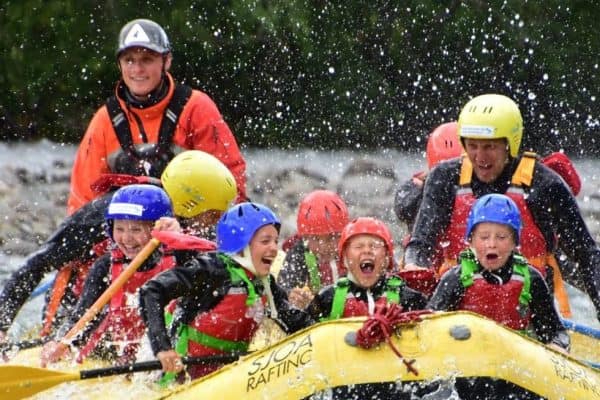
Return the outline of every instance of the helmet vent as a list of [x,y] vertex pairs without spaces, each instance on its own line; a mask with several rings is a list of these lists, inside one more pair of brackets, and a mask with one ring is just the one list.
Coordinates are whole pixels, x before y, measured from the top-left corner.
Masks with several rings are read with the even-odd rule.
[[485,108],[484,106],[483,113],[486,113],[491,114],[493,110],[493,107],[491,106],[486,106]]
[[324,210],[325,213],[325,217],[327,220],[331,220],[332,217],[330,212],[329,211],[327,207],[325,207]]
[[331,203],[336,207],[339,212],[340,210],[341,212],[342,208],[338,203],[334,202]]
[[192,209],[198,205],[198,204],[199,203],[192,199],[190,199],[181,205],[185,208],[188,209]]
[[305,219],[307,219],[308,220],[310,216],[312,211],[312,207],[308,207],[304,215],[305,215]]

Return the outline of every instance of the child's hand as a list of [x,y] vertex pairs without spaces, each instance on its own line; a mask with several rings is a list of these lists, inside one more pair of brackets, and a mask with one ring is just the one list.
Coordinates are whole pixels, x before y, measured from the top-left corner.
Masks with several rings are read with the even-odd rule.
[[314,296],[309,288],[306,286],[302,288],[298,287],[293,288],[290,292],[288,298],[289,303],[299,309],[303,310],[309,305],[312,300]]
[[50,341],[43,346],[41,353],[41,366],[44,367],[51,363],[54,363],[62,359],[70,353],[69,346],[61,342],[54,341]]
[[414,175],[413,174],[412,180],[413,184],[419,188],[423,188],[424,184],[424,182],[427,176],[427,172],[423,171]]
[[183,370],[184,366],[180,356],[173,350],[168,350],[166,351],[162,351],[157,354],[157,358],[161,363],[163,372],[172,372],[177,373]]
[[156,221],[154,229],[156,230],[169,231],[181,232],[181,227],[178,220],[176,218],[170,217],[161,217],[160,219]]

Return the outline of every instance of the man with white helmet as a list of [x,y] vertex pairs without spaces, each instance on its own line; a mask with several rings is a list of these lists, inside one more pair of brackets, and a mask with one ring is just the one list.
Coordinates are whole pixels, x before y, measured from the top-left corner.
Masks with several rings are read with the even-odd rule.
[[240,199],[245,199],[245,161],[240,152],[236,140],[215,104],[208,95],[198,90],[176,83],[169,72],[173,59],[171,45],[163,28],[155,22],[147,19],[137,19],[127,23],[119,33],[116,57],[121,76],[113,94],[92,118],[77,152],[72,172],[68,209],[69,215],[99,195],[92,185],[105,174],[111,173],[153,177],[158,178],[172,157],[183,150],[192,149],[205,151],[215,156],[229,168],[235,177]]
[[[73,277],[69,270],[85,272],[92,260],[106,250],[103,246],[93,247],[103,241],[101,226],[105,209],[114,190],[124,185],[142,183],[160,183],[158,179],[169,162],[175,155],[185,150],[200,150],[212,155],[228,168],[233,177],[239,200],[246,200],[245,162],[234,137],[215,104],[205,93],[176,83],[169,72],[173,59],[169,40],[163,28],[155,22],[147,19],[136,19],[123,26],[118,37],[116,56],[121,76],[114,93],[93,117],[78,149],[72,171],[70,192],[67,207],[69,216],[38,250],[27,258],[22,266],[13,274],[0,293],[0,342],[5,341],[6,333],[18,311],[45,274],[55,269],[61,269],[63,273],[57,279],[64,289]],[[57,295],[50,310],[52,315],[64,295]],[[46,326],[42,333],[50,333],[50,318],[46,318]],[[76,289],[80,289],[84,276],[77,279]],[[62,267],[74,260],[79,261],[68,268]]]
[[[517,104],[506,96],[495,94],[485,94],[474,98],[463,107],[458,120],[458,134],[467,156],[440,164],[430,172],[424,188],[423,198],[405,254],[405,269],[430,268],[437,243],[445,243],[444,254],[448,267],[455,263],[458,255],[466,246],[464,239],[468,213],[476,199],[490,193],[507,194],[519,206],[524,226],[520,250],[529,262],[545,274],[557,245],[580,269],[575,273],[564,273],[573,285],[585,291],[591,298],[600,316],[600,250],[591,235],[584,221],[575,198],[563,180],[554,172],[542,164],[533,153],[519,153],[523,130],[523,120]],[[552,271],[554,275],[555,294],[562,296],[560,272],[557,268]],[[562,304],[561,310],[567,309],[568,305]]]

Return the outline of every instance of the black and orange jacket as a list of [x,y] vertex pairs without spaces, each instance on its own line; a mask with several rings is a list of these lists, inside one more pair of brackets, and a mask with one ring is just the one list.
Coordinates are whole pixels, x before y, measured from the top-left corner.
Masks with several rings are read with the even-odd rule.
[[[193,90],[178,119],[173,137],[173,146],[185,150],[200,150],[215,156],[227,166],[235,177],[238,188],[238,196],[242,199],[246,198],[245,191],[246,178],[245,173],[246,166],[235,138],[215,104],[208,95],[198,90]],[[69,215],[97,196],[90,186],[103,174],[112,172],[107,161],[111,155],[121,150],[121,146],[117,137],[106,104],[96,112],[90,123],[78,149],[72,171],[70,192],[67,211]],[[167,107],[174,93],[175,85],[172,76],[168,73],[169,87],[167,95],[156,104],[143,108],[132,107],[124,100],[117,87],[115,94],[125,115],[130,128],[134,145],[144,143],[142,132],[144,132],[148,143],[158,143],[160,126]]]
[[[588,293],[598,310],[600,310],[600,249],[591,235],[582,216],[577,203],[570,190],[559,176],[537,160],[534,166],[531,184],[527,191],[525,200],[536,224],[544,236],[549,254],[559,248],[577,267],[577,271],[562,271],[568,282]],[[431,265],[440,235],[448,229],[456,196],[461,168],[461,158],[441,163],[430,172],[424,188],[423,199],[417,215],[413,231],[405,253],[405,263],[426,267]],[[495,181],[488,183],[482,182],[473,174],[470,187],[476,198],[492,193],[505,193],[511,184],[511,179],[520,161],[520,157],[509,162],[502,173]]]

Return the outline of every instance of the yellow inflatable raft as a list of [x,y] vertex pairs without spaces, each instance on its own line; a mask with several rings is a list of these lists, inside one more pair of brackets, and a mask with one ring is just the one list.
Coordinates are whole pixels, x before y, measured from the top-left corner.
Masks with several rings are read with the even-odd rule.
[[433,315],[416,324],[404,325],[393,341],[405,358],[414,359],[414,366],[419,372],[418,377],[409,372],[400,359],[384,344],[375,349],[367,350],[348,345],[344,339],[348,332],[354,332],[361,327],[364,319],[355,319],[323,323],[288,337],[274,346],[264,349],[174,392],[162,398],[172,399],[225,398],[263,399],[268,398],[300,399],[318,391],[335,386],[385,381],[389,382],[415,380],[449,379],[453,377],[491,377],[507,380],[549,399],[563,400],[600,399],[600,371],[474,314],[458,312]]
[[[393,343],[406,359],[413,360],[418,376],[409,372],[403,363],[385,343],[368,350],[349,345],[345,340],[349,332],[355,332],[363,325],[364,317],[322,323],[289,336],[271,346],[256,351],[208,376],[170,390],[162,390],[136,377],[131,381],[120,376],[65,383],[35,395],[36,399],[59,398],[105,398],[106,393],[112,393],[120,399],[197,399],[202,398],[243,399],[302,399],[314,393],[333,387],[366,383],[445,379],[460,377],[491,377],[509,381],[550,400],[600,400],[600,371],[572,357],[556,351],[475,314],[461,312],[425,315],[422,322],[402,325],[393,339]],[[3,392],[1,399],[19,399]],[[598,349],[598,339],[592,344]]]

